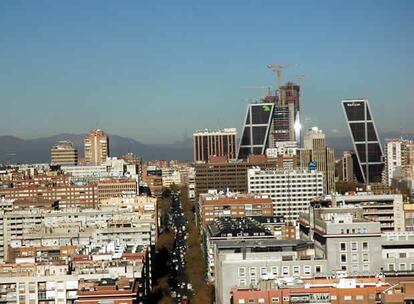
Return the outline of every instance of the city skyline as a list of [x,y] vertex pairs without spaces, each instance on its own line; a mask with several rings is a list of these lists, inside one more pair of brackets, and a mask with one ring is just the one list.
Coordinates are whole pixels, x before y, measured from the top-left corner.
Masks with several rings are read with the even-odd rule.
[[[379,132],[394,131],[413,133],[410,114],[414,107],[411,101],[412,89],[408,83],[413,76],[414,61],[410,55],[414,47],[411,39],[414,22],[410,15],[414,5],[409,1],[389,2],[339,2],[327,6],[325,2],[288,4],[265,2],[244,2],[236,7],[221,3],[173,5],[168,3],[147,4],[124,2],[120,5],[97,2],[79,3],[27,2],[8,1],[0,3],[0,64],[6,72],[0,75],[0,103],[4,119],[0,121],[0,135],[14,135],[24,138],[33,138],[64,133],[86,133],[91,129],[101,128],[112,134],[127,136],[145,143],[171,143],[190,137],[194,130],[206,128],[214,129],[236,127],[240,136],[243,115],[249,99],[261,97],[263,91],[242,89],[242,86],[275,86],[274,74],[265,67],[270,63],[296,63],[301,65],[282,71],[282,79],[284,83],[290,80],[301,85],[303,107],[301,113],[305,129],[316,125],[326,132],[327,136],[348,136],[340,104],[340,99],[367,97],[370,101]],[[295,12],[295,18],[290,18],[286,11]]]

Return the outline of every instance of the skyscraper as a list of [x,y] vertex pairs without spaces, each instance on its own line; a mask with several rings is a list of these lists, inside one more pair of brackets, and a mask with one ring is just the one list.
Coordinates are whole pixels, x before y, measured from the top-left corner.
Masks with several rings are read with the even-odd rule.
[[317,170],[324,173],[324,187],[325,193],[332,193],[335,189],[335,163],[334,152],[332,148],[326,146],[325,134],[321,130],[316,127],[312,127],[304,136],[304,149],[299,149],[300,161],[300,166],[303,168],[309,168],[311,161]]
[[236,138],[237,130],[234,128],[230,128],[217,131],[212,131],[206,130],[197,132],[193,134],[193,144],[194,162],[207,162],[211,156],[224,156],[229,159],[233,159],[236,158]]
[[102,130],[98,129],[92,131],[84,137],[84,140],[85,162],[98,165],[104,162],[109,156],[109,140],[107,136]]
[[347,99],[342,100],[342,104],[346,120],[348,125],[354,148],[356,154],[360,172],[356,172],[356,176],[360,178],[359,182],[365,183],[380,182],[384,166],[383,153],[369,103],[367,99]]
[[247,108],[244,125],[239,147],[238,158],[241,159],[246,159],[251,154],[265,154],[265,151],[268,146],[268,138],[271,126],[274,108],[274,103],[261,102],[259,103],[250,103]]
[[72,142],[68,141],[61,141],[56,145],[51,148],[51,164],[54,165],[77,165],[78,161],[78,152],[76,148],[74,146]]
[[280,97],[276,100],[274,109],[271,129],[269,137],[269,147],[275,147],[277,142],[287,142],[285,141],[295,142],[299,145],[301,136],[300,131],[301,127],[299,111],[300,111],[300,86],[289,81],[286,85],[280,87]]

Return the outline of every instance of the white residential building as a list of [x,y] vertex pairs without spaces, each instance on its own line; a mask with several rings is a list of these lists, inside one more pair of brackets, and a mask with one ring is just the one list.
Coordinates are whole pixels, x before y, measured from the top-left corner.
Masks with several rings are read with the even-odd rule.
[[314,171],[289,171],[267,170],[263,170],[259,168],[253,168],[248,170],[248,192],[267,195],[273,200],[273,211],[274,215],[283,215],[287,219],[291,219],[295,220],[299,218],[299,214],[305,211],[309,207],[309,202],[318,197],[323,195],[324,181],[324,177],[322,172]]

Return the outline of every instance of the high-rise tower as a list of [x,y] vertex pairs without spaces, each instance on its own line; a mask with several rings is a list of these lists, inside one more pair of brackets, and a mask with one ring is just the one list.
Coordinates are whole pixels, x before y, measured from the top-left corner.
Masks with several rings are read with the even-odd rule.
[[299,146],[300,142],[301,132],[300,113],[300,86],[289,81],[286,85],[280,87],[279,92],[279,97],[276,102],[273,117],[272,126],[269,138],[269,147],[275,147],[277,142],[296,142]]
[[381,182],[382,174],[384,168],[383,151],[381,146],[369,103],[367,99],[346,99],[341,101],[349,129],[357,159],[360,171],[355,173],[360,182],[364,183]]
[[313,166],[319,171],[324,173],[324,187],[325,193],[332,193],[335,189],[335,165],[334,150],[331,148],[326,146],[325,134],[321,130],[316,127],[312,127],[304,136],[304,149],[299,149],[300,161],[300,166],[305,169]]
[[92,131],[84,137],[84,140],[85,162],[98,165],[104,162],[109,156],[109,140],[107,136],[102,130],[98,129]]
[[200,131],[193,134],[193,144],[194,162],[207,162],[211,156],[223,156],[229,159],[233,159],[236,158],[236,139],[237,131],[234,127],[221,130],[215,131],[204,130],[206,131]]
[[268,103],[265,102],[261,103],[250,103],[247,108],[244,125],[239,147],[238,158],[241,159],[246,159],[251,154],[265,154],[266,149],[268,146],[268,140],[274,109],[274,103]]

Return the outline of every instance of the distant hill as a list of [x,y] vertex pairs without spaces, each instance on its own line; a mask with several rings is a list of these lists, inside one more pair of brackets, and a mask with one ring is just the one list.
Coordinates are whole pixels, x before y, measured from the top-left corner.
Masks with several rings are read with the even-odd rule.
[[[14,136],[0,136],[0,163],[50,163],[50,148],[59,141],[64,140],[71,140],[77,148],[80,155],[83,155],[83,134],[60,134],[55,136],[24,140]],[[110,154],[113,156],[120,156],[130,152],[142,157],[146,160],[167,159],[173,159],[185,161],[192,161],[192,142],[191,138],[171,144],[159,144],[147,145],[133,139],[116,135],[109,135],[110,139]],[[342,151],[353,149],[351,140],[348,135],[343,137],[327,137],[327,144],[334,148],[337,156],[341,155]],[[386,138],[398,138],[402,136],[405,138],[414,140],[414,134],[403,134],[396,132],[387,132],[380,135],[383,143]]]
[[[25,140],[14,136],[0,136],[0,163],[50,163],[50,148],[59,141],[64,140],[72,141],[77,148],[80,155],[83,155],[83,135],[79,134],[61,134],[53,136]],[[188,160],[192,160],[192,147],[187,145],[174,144],[170,145],[147,145],[133,139],[116,135],[108,135],[110,139],[110,154],[113,156],[120,156],[130,152],[142,157],[146,160],[167,159]]]

